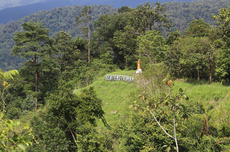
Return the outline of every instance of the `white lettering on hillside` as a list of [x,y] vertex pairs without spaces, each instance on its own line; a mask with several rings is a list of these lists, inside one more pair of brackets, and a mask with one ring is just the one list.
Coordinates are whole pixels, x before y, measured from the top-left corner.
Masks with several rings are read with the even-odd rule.
[[134,81],[134,77],[129,76],[125,75],[106,75],[106,76],[105,80],[112,81],[126,81],[130,82]]

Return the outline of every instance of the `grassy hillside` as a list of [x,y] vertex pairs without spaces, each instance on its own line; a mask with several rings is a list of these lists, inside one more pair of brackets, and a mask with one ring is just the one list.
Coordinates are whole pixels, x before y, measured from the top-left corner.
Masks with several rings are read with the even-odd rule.
[[[130,104],[129,100],[130,94],[130,93],[135,91],[138,89],[137,88],[134,83],[130,82],[118,81],[107,81],[105,80],[105,76],[103,76],[96,81],[88,87],[94,87],[95,90],[99,99],[101,99],[103,103],[103,109],[105,112],[105,120],[106,118],[108,124],[111,125],[119,120],[120,117],[124,116]],[[110,73],[112,75],[127,75],[132,76],[134,75],[136,71],[132,70],[134,71],[121,71]],[[77,94],[80,94],[82,89],[80,89],[73,91]],[[99,126],[100,126],[104,125],[100,121]]]
[[[191,82],[185,81],[185,83],[183,79],[179,80],[175,80],[175,84],[173,87],[173,93],[177,92],[180,87],[186,90],[186,93],[190,99],[186,102],[192,106],[196,106],[197,102],[203,102],[208,111],[209,117],[209,123],[216,128],[219,129],[221,128],[221,124],[229,122],[230,108],[230,95],[229,97],[230,88],[217,83],[210,84],[203,81],[195,82],[197,81]],[[103,104],[103,109],[105,113],[105,118],[107,122],[112,128],[116,128],[118,126],[115,124],[120,124],[121,118],[128,116],[129,113],[131,113],[131,109],[129,108],[131,104],[131,93],[136,92],[138,88],[134,83],[125,82],[121,81],[105,81],[105,75],[96,79],[89,87],[94,87],[97,94],[97,97],[101,99]],[[20,121],[29,125],[34,116],[37,116],[41,113],[46,111],[47,106],[36,111],[28,113],[28,115],[21,117]],[[123,75],[136,76],[135,70],[131,71],[119,71],[108,74],[115,75]],[[110,131],[106,129],[101,121],[98,121],[98,130],[103,132]],[[119,151],[119,143],[115,138],[113,142],[114,151]],[[73,92],[78,95],[81,94],[82,89],[77,89]],[[15,131],[20,132],[24,131],[22,125]],[[198,116],[194,114],[192,117],[195,118]],[[188,120],[191,121],[190,117]]]
[[[217,83],[212,83],[211,85],[208,83],[203,81],[197,82],[183,82],[183,80],[175,80],[175,83],[172,89],[174,93],[178,91],[179,87],[185,90],[186,94],[189,98],[188,103],[192,106],[196,106],[197,102],[201,103],[202,102],[204,103],[207,109],[212,109],[207,112],[211,113],[211,117],[210,121],[214,122],[217,128],[221,124],[229,120],[230,112],[230,86],[227,87]],[[136,92],[138,88],[135,84],[131,82],[117,81],[106,81],[104,76],[94,81],[94,83],[87,87],[94,87],[98,98],[102,100],[103,105],[103,109],[105,113],[105,118],[110,126],[114,124],[119,121],[119,119],[129,113],[129,107],[131,104],[131,99],[130,97],[131,93]],[[43,111],[45,111],[45,107],[44,109],[40,109],[35,112],[31,112],[27,115],[22,117],[21,120],[24,123],[29,124],[35,115],[36,116]],[[134,69],[133,71],[121,71],[110,73],[108,74],[115,75],[123,75],[136,76]],[[78,89],[74,90],[74,94],[80,95],[82,89]],[[102,127],[103,123],[100,121],[98,126]]]
[[214,123],[217,128],[219,128],[222,123],[224,123],[229,122],[230,108],[230,97],[229,95],[230,91],[230,87],[228,86],[224,86],[218,83],[213,83],[210,85],[209,83],[201,81],[202,82],[192,82],[194,83],[187,82],[175,81],[174,91],[178,90],[180,88],[185,89],[187,94],[189,98],[188,102],[191,106],[195,106],[198,104],[196,103],[201,103],[203,102],[206,108],[209,115],[210,115],[210,119],[209,121]]
[[[183,82],[183,80],[176,80],[173,88],[173,92],[177,92],[179,88],[186,90],[186,93],[189,98],[188,103],[192,106],[196,106],[197,102],[201,103],[202,102],[204,103],[207,109],[211,109],[208,113],[212,113],[210,121],[214,122],[217,126],[215,127],[219,127],[219,125],[228,119],[230,112],[230,103],[227,101],[230,101],[230,95],[229,97],[230,88],[217,83],[212,83],[211,85],[208,83],[203,81],[197,82]],[[100,78],[89,86],[93,86],[96,92],[98,97],[102,100],[103,104],[103,109],[105,112],[105,117],[109,125],[113,125],[115,123],[119,121],[120,117],[122,117],[129,112],[129,106],[131,105],[130,98],[130,93],[137,91],[137,86],[133,83],[126,82],[120,81],[106,81],[105,76]],[[120,72],[109,73],[112,75],[130,75],[135,76],[135,71],[118,71]],[[81,89],[77,89],[73,91],[77,94],[81,94]],[[104,126],[101,121],[98,126]]]

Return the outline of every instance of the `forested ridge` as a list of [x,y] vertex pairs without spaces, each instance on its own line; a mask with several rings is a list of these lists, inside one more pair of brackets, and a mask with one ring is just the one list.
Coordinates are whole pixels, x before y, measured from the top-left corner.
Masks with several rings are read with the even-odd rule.
[[[229,101],[230,79],[230,6],[220,8],[216,14],[210,14],[215,22],[215,27],[201,19],[195,19],[188,23],[184,31],[172,30],[173,26],[166,14],[166,8],[158,2],[154,4],[147,2],[135,8],[124,6],[115,11],[109,6],[75,6],[71,8],[79,9],[77,14],[72,14],[71,20],[63,22],[63,16],[68,16],[67,8],[55,8],[56,13],[47,14],[43,11],[32,15],[34,19],[23,18],[27,21],[20,20],[20,25],[9,23],[8,28],[13,24],[18,31],[6,29],[6,25],[0,27],[5,29],[2,33],[10,31],[12,39],[12,54],[25,60],[18,69],[4,71],[0,68],[0,151],[26,151],[30,152],[71,151],[126,151],[130,152],[153,151],[189,151],[193,152],[230,151],[230,129],[229,125],[230,105]],[[43,17],[39,13],[50,18],[40,23]],[[113,76],[108,80],[108,75]],[[74,27],[70,31],[68,27]],[[57,25],[56,20],[60,20]],[[168,31],[167,35],[164,30]]]
[[[0,49],[0,59],[1,63],[0,63],[3,70],[18,69],[22,66],[22,64],[23,60],[10,54],[12,52],[12,48],[14,44],[13,37],[14,39],[14,32],[23,30],[21,24],[28,21],[32,20],[35,22],[39,22],[41,21],[46,27],[50,29],[50,36],[54,37],[55,34],[60,31],[64,31],[71,35],[73,37],[84,37],[79,26],[78,27],[74,26],[74,22],[75,18],[80,12],[83,7],[84,6],[80,6],[74,5],[76,6],[68,7],[62,7],[64,8],[59,7],[48,11],[40,11],[38,12],[23,18],[22,19],[17,21],[13,21],[4,25],[0,25],[0,40],[1,44]],[[106,13],[110,14],[115,11],[116,11],[116,9],[111,7],[111,6],[100,5],[98,6],[92,6],[92,21],[94,21],[102,14],[106,14]]]
[[[47,11],[40,11],[34,14],[28,16],[16,21],[13,21],[4,25],[0,25],[0,40],[1,44],[0,49],[0,55],[1,57],[0,64],[3,70],[18,69],[21,67],[23,59],[18,58],[14,57],[10,54],[14,43],[13,40],[15,30],[16,31],[21,31],[21,24],[28,21],[33,20],[36,22],[41,21],[46,27],[50,29],[50,35],[53,36],[59,31],[65,31],[73,37],[79,36],[82,37],[81,31],[79,27],[74,26],[74,17],[80,13],[82,6],[73,6],[71,7],[66,7],[60,8],[60,7]],[[165,8],[167,17],[173,25],[171,28],[171,31],[179,30],[183,34],[188,25],[192,20],[197,19],[203,19],[203,21],[209,24],[216,25],[216,22],[212,19],[211,14],[217,14],[220,8],[228,6],[230,3],[228,0],[207,0],[203,1],[181,2],[182,3],[175,2],[168,2],[163,4]],[[118,9],[108,6],[98,5],[100,6],[93,6],[93,17],[92,21],[96,20],[100,14],[104,14],[106,13],[110,14]],[[163,33],[164,37],[167,37],[168,29],[163,29]]]
[[166,10],[167,18],[173,23],[172,30],[173,31],[180,30],[178,31],[184,32],[187,27],[188,23],[196,19],[201,19],[205,22],[211,25],[216,25],[216,21],[214,21],[211,14],[215,14],[214,15],[218,14],[220,8],[222,8],[230,5],[230,2],[226,0],[197,0],[199,1],[185,2],[180,3],[174,2],[168,2],[163,4]]

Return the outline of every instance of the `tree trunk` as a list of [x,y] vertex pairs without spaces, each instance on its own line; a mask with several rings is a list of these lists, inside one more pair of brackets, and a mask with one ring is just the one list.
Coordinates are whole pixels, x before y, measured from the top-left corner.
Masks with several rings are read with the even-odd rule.
[[211,85],[212,79],[212,71],[210,67],[209,79]]
[[[38,72],[36,69],[35,74],[35,91],[37,94],[38,90]],[[38,97],[36,93],[35,107],[36,111],[37,110],[38,104],[37,105],[38,101]],[[36,68],[36,62],[37,58],[35,54],[34,65]]]
[[206,121],[205,119],[206,125],[206,136],[210,135],[209,134],[209,126],[208,119],[208,115],[206,113]]
[[[178,142],[177,142],[176,129],[175,116],[175,110],[173,113],[174,121],[173,119],[174,129],[174,138],[176,146],[177,152],[179,152]],[[174,106],[173,110],[175,108]]]
[[200,78],[199,73],[199,69],[197,67],[197,73],[198,77],[197,79],[199,82]]
[[90,45],[90,21],[88,21],[88,64],[90,67],[90,50],[91,52]]
[[212,82],[212,75],[211,72],[209,78],[211,84]]
[[89,86],[89,82],[87,78],[85,78],[86,85]]

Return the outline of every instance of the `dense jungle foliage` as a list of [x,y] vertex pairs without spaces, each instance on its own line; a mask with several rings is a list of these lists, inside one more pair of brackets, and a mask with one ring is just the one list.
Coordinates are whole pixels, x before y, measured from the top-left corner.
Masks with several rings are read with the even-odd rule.
[[[81,13],[82,6],[74,5],[76,6],[68,7],[62,7],[64,8],[58,7],[57,8],[47,11],[40,11],[34,14],[25,17],[19,20],[10,22],[4,25],[0,25],[0,36],[1,34],[0,43],[1,43],[0,50],[0,64],[3,70],[19,69],[22,65],[24,60],[23,59],[19,57],[15,57],[11,54],[14,43],[13,39],[14,37],[14,33],[17,31],[22,31],[22,26],[20,25],[31,20],[35,21],[33,22],[38,22],[42,21],[43,24],[49,29],[50,29],[49,35],[53,37],[60,31],[63,31],[69,34],[74,38],[79,37],[84,37],[81,31],[81,27],[77,27],[74,25],[75,17]],[[98,6],[92,6],[92,22],[96,20],[101,14],[111,14],[112,12],[116,11],[116,9],[111,7],[111,6],[100,5]]]
[[[135,8],[124,6],[113,12],[109,6],[98,6],[82,7],[78,6],[54,9],[56,13],[42,11],[34,14],[32,18],[26,17],[20,20],[20,26],[14,22],[1,26],[1,33],[14,33],[8,35],[13,46],[12,54],[19,57],[24,61],[18,71],[0,71],[1,90],[0,135],[1,142],[0,151],[43,151],[47,152],[54,151],[138,151],[198,151],[202,152],[209,151],[230,151],[229,107],[230,61],[230,7],[223,7],[215,15],[211,15],[217,26],[213,26],[201,19],[195,19],[190,22],[185,30],[184,34],[178,30],[169,33],[167,37],[163,36],[162,29],[171,30],[172,24],[166,16],[166,8],[159,3],[151,4],[147,2]],[[104,80],[104,76],[109,73],[120,75],[130,75],[135,77],[135,81],[131,83],[125,82],[108,82]],[[106,105],[117,106],[125,105],[121,112],[113,111],[109,114],[113,119],[109,121]],[[68,10],[72,9],[70,22],[65,21],[63,17],[56,17],[63,13],[68,18]],[[138,58],[141,62],[142,74],[135,74]],[[74,33],[69,27],[78,28]],[[60,26],[54,20],[61,19]],[[43,20],[42,16],[37,14],[42,14],[48,20]],[[117,98],[122,95],[125,98]],[[195,91],[191,90],[196,86]],[[117,115],[114,118],[111,114]],[[14,28],[19,30],[15,32]]]
[[[47,11],[40,11],[31,15],[24,17],[19,20],[10,22],[6,24],[0,26],[0,40],[1,44],[0,49],[0,64],[1,68],[5,71],[14,69],[18,69],[22,66],[24,59],[17,57],[13,57],[11,53],[14,43],[13,39],[14,35],[14,32],[22,30],[21,24],[28,21],[32,20],[35,22],[43,21],[42,22],[50,31],[49,35],[53,37],[56,33],[60,31],[64,31],[71,35],[73,38],[80,37],[84,38],[84,37],[79,26],[78,27],[74,26],[75,17],[81,13],[82,6],[73,6],[71,7],[60,7]],[[216,15],[219,11],[219,9],[230,5],[230,2],[227,0],[206,0],[204,1],[180,2],[167,2],[163,4],[165,8],[165,14],[167,15],[167,19],[172,23],[171,31],[179,30],[184,35],[185,30],[190,22],[196,19],[201,19],[205,22],[211,25],[216,25],[216,21],[212,20],[212,14]],[[110,14],[117,11],[117,9],[110,6],[99,5],[97,6],[92,6],[92,21],[94,21],[102,14]],[[163,28],[162,33],[165,39],[168,33],[167,29]]]

